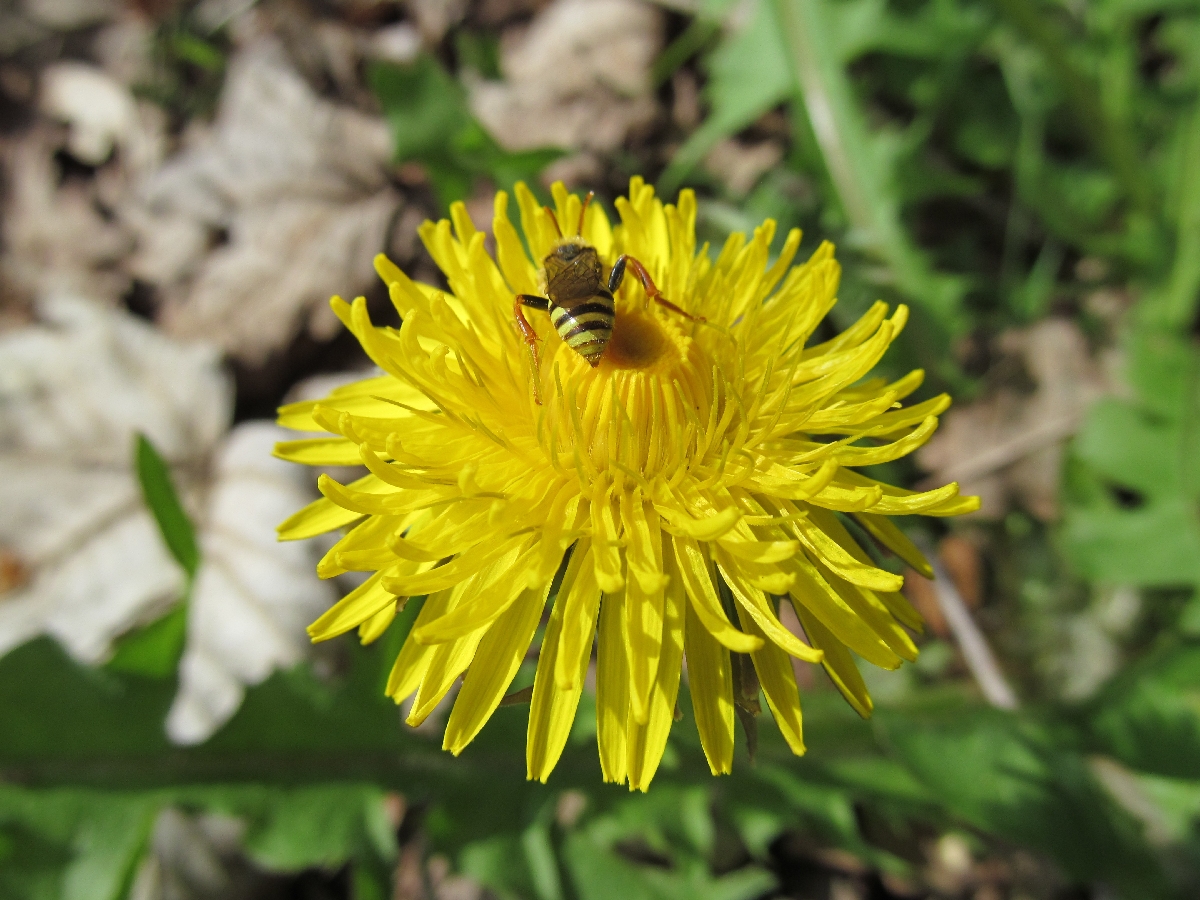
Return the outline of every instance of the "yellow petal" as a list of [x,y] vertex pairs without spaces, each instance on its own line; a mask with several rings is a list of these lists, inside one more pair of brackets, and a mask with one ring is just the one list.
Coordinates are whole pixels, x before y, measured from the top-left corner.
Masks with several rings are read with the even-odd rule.
[[[531,703],[527,740],[527,777],[545,782],[559,759],[571,731],[588,667],[600,596],[594,582],[588,548],[581,541],[570,562],[543,639]],[[568,629],[573,636],[574,646],[569,647],[566,640]]]
[[841,596],[824,578],[818,569],[802,554],[785,564],[793,566],[798,579],[790,594],[799,606],[803,606],[841,641],[874,664],[887,669],[894,669],[900,666],[901,660],[872,628],[856,614]]
[[549,588],[549,583],[541,590],[527,590],[492,624],[481,642],[464,680],[447,725],[442,746],[457,756],[476,735],[496,709],[524,659],[539,622]]
[[[803,755],[805,751],[802,732],[802,718],[799,694],[790,657],[771,640],[765,640],[762,648],[751,653],[752,662],[776,723],[789,746],[796,755]],[[748,608],[738,607],[738,613],[743,629],[748,633],[768,637],[759,627],[758,621],[750,615]],[[818,661],[824,657],[822,652]]]
[[338,506],[330,500],[324,497],[309,504],[283,522],[277,529],[278,539],[282,541],[300,540],[316,536],[352,523],[361,517],[361,513]]
[[662,537],[656,521],[648,519],[640,496],[635,492],[624,494],[621,499],[622,520],[627,538],[626,560],[630,576],[626,585],[626,648],[630,687],[631,715],[636,723],[645,724],[649,715],[650,701],[662,650],[664,603],[664,589],[667,579],[662,570]]
[[868,513],[857,513],[854,518],[874,537],[901,559],[926,578],[932,579],[934,575],[932,567],[923,554],[901,530],[885,516]]
[[602,771],[605,782],[623,783],[627,777],[627,721],[629,706],[629,681],[625,648],[624,611],[625,594],[624,590],[604,595],[600,606],[596,696],[597,710],[597,738]]
[[630,789],[647,791],[661,761],[674,717],[682,665],[687,602],[682,590],[681,578],[673,577],[666,590],[661,640],[661,657],[658,664],[653,692],[649,700],[646,721],[639,724],[636,719],[628,724],[628,776]]
[[824,651],[823,665],[828,675],[852,707],[864,718],[869,718],[873,705],[865,684],[849,650],[814,616],[802,604],[793,603],[795,610],[811,642]]
[[[419,644],[411,638],[411,630],[392,668],[385,691],[398,704],[417,690],[427,671],[432,658],[434,647]],[[453,591],[443,591],[425,598],[414,622],[414,627],[425,619],[434,617],[441,614],[452,600]]]
[[272,454],[281,459],[307,465],[358,465],[360,461],[358,446],[344,438],[314,438],[277,443]]
[[308,627],[308,634],[315,643],[335,637],[361,625],[389,606],[395,607],[396,595],[385,588],[381,582],[386,570],[374,574],[335,604]]
[[687,604],[686,623],[684,630],[686,662],[693,709],[703,749],[713,775],[727,774],[732,770],[734,713],[731,668],[728,650],[716,641],[696,614],[696,604]]
[[601,593],[595,581],[591,556],[591,541],[585,538],[579,541],[574,550],[562,583],[555,609],[564,616],[554,668],[554,682],[559,691],[573,691],[581,686],[581,673],[586,671],[595,632]]
[[698,544],[693,539],[676,536],[672,538],[678,570],[692,607],[703,628],[725,647],[736,652],[748,652],[759,647],[761,643],[760,639],[740,632],[730,623],[722,607],[713,582],[708,563]]
[[360,641],[364,646],[372,643],[380,637],[387,629],[395,618],[397,611],[397,604],[393,602],[385,607],[359,626],[359,633]]
[[754,630],[742,629],[748,634],[759,636],[778,646],[792,656],[813,663],[822,661],[822,653],[806,644],[790,632],[779,622],[761,590],[746,581],[735,561],[726,560],[718,566],[737,602],[739,618],[747,616],[757,624]]

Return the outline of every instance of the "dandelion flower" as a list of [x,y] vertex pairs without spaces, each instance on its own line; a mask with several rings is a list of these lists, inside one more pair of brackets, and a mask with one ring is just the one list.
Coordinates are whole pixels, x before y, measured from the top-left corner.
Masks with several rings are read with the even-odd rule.
[[[929,438],[950,399],[944,395],[902,408],[923,377],[864,380],[905,324],[908,311],[878,303],[841,335],[812,347],[805,344],[834,303],[840,270],[828,243],[794,267],[801,234],[790,232],[775,263],[767,265],[775,227],[769,220],[749,238],[734,233],[715,257],[695,245],[696,198],[687,190],[667,206],[637,177],[613,227],[599,205],[586,206],[581,236],[610,267],[622,252],[639,259],[669,301],[707,322],[697,323],[650,302],[642,285],[627,277],[617,293],[613,336],[596,367],[561,341],[544,312],[528,314],[540,337],[540,404],[534,399],[532,366],[512,314],[515,293],[539,293],[539,263],[559,242],[556,222],[575,224],[585,206],[559,183],[553,187],[556,218],[520,183],[515,190],[528,253],[508,215],[508,196],[495,196],[494,259],[461,203],[451,208],[451,220],[424,224],[419,235],[448,280],[449,292],[413,281],[382,255],[375,262],[403,322],[399,328],[373,326],[363,297],[332,308],[384,374],[337,390],[324,400],[283,407],[282,425],[331,435],[279,444],[279,457],[313,465],[365,464],[369,474],[347,485],[321,475],[320,498],[279,527],[283,540],[346,530],[317,567],[322,578],[357,570],[373,574],[309,628],[316,641],[357,629],[364,643],[380,637],[407,602],[422,602],[385,689],[398,703],[415,694],[407,722],[419,725],[462,678],[445,730],[444,748],[461,753],[500,704],[531,645],[555,580],[559,582],[538,657],[527,732],[528,777],[545,781],[564,750],[596,643],[597,733],[603,777],[645,791],[662,758],[686,661],[694,718],[712,773],[728,773],[733,759],[735,706],[757,703],[759,685],[790,749],[803,753],[800,701],[790,657],[821,664],[855,710],[868,716],[872,704],[851,653],[889,670],[918,654],[907,629],[920,629],[922,620],[899,592],[903,578],[876,566],[859,541],[874,540],[927,575],[930,567],[889,515],[958,515],[978,506],[953,484],[920,494],[897,488],[854,471],[907,455]],[[780,624],[779,603],[793,606],[804,636]]]

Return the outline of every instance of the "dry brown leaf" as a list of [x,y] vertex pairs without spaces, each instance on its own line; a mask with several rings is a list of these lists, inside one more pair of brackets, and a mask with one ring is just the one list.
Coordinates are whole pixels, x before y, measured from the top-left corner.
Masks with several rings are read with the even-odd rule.
[[734,197],[743,197],[753,188],[765,173],[776,166],[783,159],[783,147],[779,142],[772,140],[749,144],[732,139],[726,139],[717,143],[704,159],[704,169],[722,181]]
[[117,267],[133,247],[133,238],[125,227],[104,217],[99,210],[95,182],[72,178],[60,184],[53,157],[60,144],[60,136],[50,127],[38,127],[18,139],[0,146],[7,184],[3,226],[3,251],[0,257],[0,273],[10,300],[28,301],[55,293],[82,293],[105,302],[114,302],[128,290],[129,277]]
[[137,202],[124,212],[141,239],[129,269],[138,277],[158,285],[163,295],[162,324],[171,334],[214,341],[230,354],[250,364],[260,364],[308,323],[322,337],[333,330],[327,307],[329,295],[363,290],[373,282],[372,257],[383,248],[387,228],[400,202],[385,182],[391,142],[384,122],[319,99],[291,67],[278,41],[262,38],[232,59],[220,110],[213,128],[140,185]]
[[937,435],[918,453],[917,462],[939,483],[958,480],[964,493],[982,497],[981,518],[1002,518],[1016,503],[1044,522],[1058,517],[1058,495],[1064,441],[1077,431],[1090,404],[1109,390],[1101,365],[1090,354],[1086,339],[1072,321],[1053,317],[1028,328],[1007,332],[999,341],[1002,352],[1020,360],[1037,388],[1026,394],[1004,385],[980,401],[952,408],[944,417]]
[[526,32],[507,31],[501,45],[502,82],[476,81],[470,85],[472,111],[503,146],[514,151],[549,146],[605,152],[619,147],[632,129],[653,119],[657,113],[649,72],[662,43],[662,17],[657,9],[636,0],[558,0],[537,15]]
[[43,113],[69,125],[67,148],[74,157],[85,164],[97,166],[108,160],[115,148],[120,148],[123,166],[129,171],[138,172],[156,167],[161,161],[164,143],[164,121],[160,110],[148,104],[139,104],[128,89],[100,68],[86,63],[63,61],[49,66],[42,74],[39,104]]

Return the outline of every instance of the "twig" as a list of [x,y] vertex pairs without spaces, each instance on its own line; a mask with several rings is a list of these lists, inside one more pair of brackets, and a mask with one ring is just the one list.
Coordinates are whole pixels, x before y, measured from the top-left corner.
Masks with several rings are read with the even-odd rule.
[[959,646],[969,670],[979,686],[986,700],[993,706],[1001,709],[1014,710],[1019,704],[1014,691],[1007,681],[986,639],[980,630],[950,577],[944,568],[935,552],[926,552],[935,574],[934,586],[936,599],[945,619]]
[[917,488],[925,489],[941,485],[949,481],[966,482],[988,475],[1012,465],[1030,454],[1069,438],[1080,428],[1081,420],[1079,416],[1063,416],[1019,432],[1012,437],[967,460],[953,463],[921,482]]

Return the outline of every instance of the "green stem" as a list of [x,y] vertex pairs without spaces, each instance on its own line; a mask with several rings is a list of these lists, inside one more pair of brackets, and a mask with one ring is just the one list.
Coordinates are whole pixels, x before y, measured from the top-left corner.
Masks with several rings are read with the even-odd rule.
[[1178,185],[1178,198],[1179,206],[1176,227],[1176,250],[1174,264],[1166,290],[1165,310],[1168,323],[1175,327],[1187,327],[1195,317],[1197,304],[1200,300],[1200,104],[1192,112],[1189,125],[1183,137]]
[[931,270],[923,255],[911,242],[901,222],[889,167],[879,165],[868,126],[852,90],[851,82],[835,50],[838,44],[828,23],[824,0],[773,0],[800,96],[831,182],[857,240],[887,265],[898,289],[931,314],[943,329],[954,335],[963,325],[959,303],[963,288],[960,280]]

